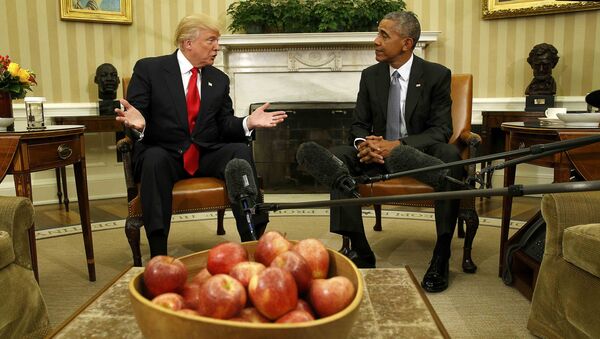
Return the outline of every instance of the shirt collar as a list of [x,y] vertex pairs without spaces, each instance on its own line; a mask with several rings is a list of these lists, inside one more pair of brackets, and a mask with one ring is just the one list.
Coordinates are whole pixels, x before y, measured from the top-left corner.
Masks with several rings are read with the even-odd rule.
[[397,69],[393,68],[390,64],[389,68],[390,76],[391,77],[394,71],[398,71],[402,80],[407,81],[408,81],[413,62],[413,55],[412,53],[408,61],[403,64],[400,68]]
[[193,67],[193,66],[180,50],[178,49],[176,54],[180,70],[180,72],[182,75],[190,72]]

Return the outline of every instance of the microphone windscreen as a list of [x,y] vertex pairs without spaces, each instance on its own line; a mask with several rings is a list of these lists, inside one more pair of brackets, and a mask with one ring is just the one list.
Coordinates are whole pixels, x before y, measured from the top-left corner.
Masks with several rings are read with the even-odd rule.
[[[393,148],[385,162],[387,168],[390,173],[403,172],[416,169],[439,165],[444,163],[439,159],[424,153],[408,145],[400,145]],[[440,169],[431,171],[417,173],[410,175],[412,177],[424,183],[433,187],[436,191],[439,190],[449,169]]]
[[246,197],[255,201],[258,194],[258,190],[254,180],[253,171],[251,165],[246,160],[237,158],[229,161],[226,166],[225,173],[224,172],[228,196],[231,202],[239,202],[241,197]]
[[349,172],[343,162],[329,151],[315,142],[310,141],[301,144],[298,149],[296,154],[297,162],[313,177],[320,183],[328,187],[333,187],[339,177],[349,176]]

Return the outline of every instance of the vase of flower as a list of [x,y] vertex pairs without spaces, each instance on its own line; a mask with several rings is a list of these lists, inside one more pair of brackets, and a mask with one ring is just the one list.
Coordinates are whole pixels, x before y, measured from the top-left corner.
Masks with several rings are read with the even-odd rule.
[[22,67],[18,64],[11,61],[8,55],[4,56],[0,55],[0,131],[14,130],[14,119],[12,105],[12,99],[22,99],[26,96],[26,92],[31,90],[31,86],[36,85],[35,74],[31,71]]
[[0,90],[0,132],[4,131],[13,130],[14,128],[14,119],[12,105],[12,101],[11,96],[9,91],[4,90]]

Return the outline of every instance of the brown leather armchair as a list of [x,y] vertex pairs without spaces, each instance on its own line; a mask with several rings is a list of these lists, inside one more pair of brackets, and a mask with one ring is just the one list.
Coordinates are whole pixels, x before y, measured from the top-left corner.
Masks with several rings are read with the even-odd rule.
[[[225,234],[223,223],[225,209],[229,208],[230,204],[227,193],[225,182],[219,179],[210,177],[184,179],[176,183],[173,189],[173,195],[172,210],[173,214],[178,214],[211,211],[217,210],[217,235]],[[133,148],[133,142],[128,136],[117,142],[117,149],[121,153],[124,168],[128,201],[128,215],[126,219],[125,232],[132,251],[134,266],[142,266],[140,246],[140,229],[143,224],[138,184],[134,181],[131,152]],[[125,98],[130,78],[123,78],[123,93]]]
[[[476,150],[481,141],[481,137],[471,131],[472,101],[472,92],[473,80],[471,74],[453,74],[451,80],[451,86],[453,134],[449,142],[458,146],[464,159],[476,156]],[[406,176],[359,186],[359,191],[362,197],[372,197],[435,192],[433,188],[411,177]],[[459,237],[465,237],[462,268],[464,272],[474,273],[477,268],[471,258],[471,251],[472,243],[478,227],[479,222],[477,213],[475,209],[475,198],[461,199],[458,221],[458,229]],[[415,201],[411,202],[389,203],[395,205],[406,205],[422,207],[433,207],[433,201]],[[381,231],[381,205],[374,205],[376,221],[373,227],[374,231]],[[470,164],[467,168],[467,175],[474,174],[475,166]],[[342,247],[342,251],[349,248],[349,240],[345,237]],[[467,225],[465,234],[463,227],[463,221]]]

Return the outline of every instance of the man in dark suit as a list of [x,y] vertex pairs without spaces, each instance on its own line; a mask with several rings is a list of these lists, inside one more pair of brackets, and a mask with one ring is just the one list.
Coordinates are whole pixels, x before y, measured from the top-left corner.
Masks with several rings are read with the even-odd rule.
[[[402,144],[414,147],[445,162],[460,160],[460,155],[456,147],[447,143],[452,133],[451,102],[450,94],[451,82],[451,71],[438,64],[427,62],[412,53],[420,35],[420,24],[412,12],[394,12],[386,15],[379,24],[377,37],[374,42],[377,64],[369,67],[362,72],[353,123],[351,129],[351,145],[334,147],[331,151],[347,165],[352,175],[366,174],[371,175],[386,173],[385,160],[395,146]],[[459,200],[435,201],[437,240],[430,266],[422,282],[424,289],[431,292],[444,291],[448,285],[448,265],[450,254],[450,244],[456,223]],[[375,267],[375,257],[365,236],[360,206],[331,208],[331,231],[350,237],[351,250],[347,255],[360,267]],[[332,199],[350,198],[350,194],[334,189],[331,194]],[[450,170],[450,177],[462,178],[462,168]]]
[[[266,112],[267,103],[245,118],[234,116],[229,90],[229,77],[212,65],[219,49],[219,31],[215,21],[203,15],[190,15],[181,20],[175,32],[175,43],[178,48],[173,54],[142,59],[136,63],[127,92],[127,100],[120,100],[125,110],[117,109],[117,120],[140,135],[133,150],[134,173],[140,184],[140,193],[144,222],[152,256],[167,254],[167,238],[171,221],[172,189],[175,183],[183,178],[210,176],[223,179],[225,166],[233,158],[245,159],[254,167],[251,150],[246,141],[253,129],[274,127],[287,117],[284,111]],[[241,241],[247,241],[252,239],[240,205],[231,204]],[[257,235],[262,234],[268,221],[267,213],[258,213],[253,217]]]

